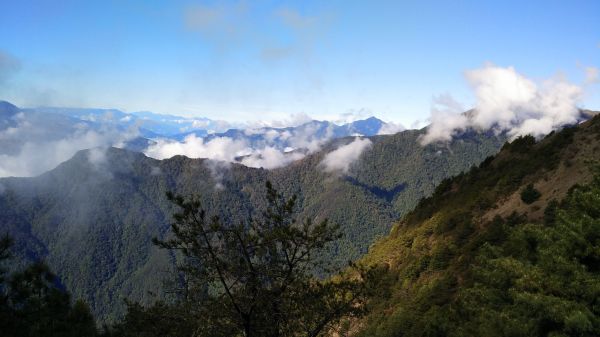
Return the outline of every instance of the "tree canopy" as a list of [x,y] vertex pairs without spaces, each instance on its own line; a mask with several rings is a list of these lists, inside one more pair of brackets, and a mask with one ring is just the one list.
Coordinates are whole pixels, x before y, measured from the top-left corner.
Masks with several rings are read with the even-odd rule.
[[[38,261],[31,264],[24,269],[7,276],[4,268],[0,268],[0,329],[2,336],[11,337],[43,336],[54,337],[78,337],[97,336],[95,321],[86,303],[78,301],[72,304],[70,294],[61,287],[56,276],[43,261]],[[10,249],[12,245],[12,240],[8,235],[0,239],[0,262],[5,262],[11,258]]]
[[[309,219],[298,221],[295,217],[296,197],[285,198],[268,182],[266,186],[267,207],[259,218],[231,224],[215,216],[209,217],[197,198],[187,198],[169,193],[168,197],[180,210],[173,215],[172,238],[165,240],[155,239],[155,243],[162,248],[181,252],[183,258],[179,268],[182,275],[180,286],[176,290],[181,299],[174,305],[160,303],[149,309],[131,303],[121,331],[126,333],[133,326],[145,330],[141,322],[170,320],[176,315],[180,324],[175,324],[171,321],[162,326],[161,335],[187,334],[197,336],[244,336],[248,337],[269,336],[320,336],[338,328],[342,319],[361,315],[367,288],[365,280],[370,271],[357,269],[352,277],[336,277],[326,280],[320,280],[314,276],[316,270],[327,268],[326,264],[317,257],[320,250],[341,236],[336,225],[332,225],[326,219],[316,222]],[[147,331],[147,335],[153,335],[154,331]]]

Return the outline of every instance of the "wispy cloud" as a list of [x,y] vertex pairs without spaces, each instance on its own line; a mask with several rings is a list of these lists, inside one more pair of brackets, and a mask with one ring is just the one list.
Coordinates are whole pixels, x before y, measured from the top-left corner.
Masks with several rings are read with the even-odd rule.
[[358,161],[363,152],[372,146],[372,142],[367,138],[356,137],[355,140],[348,144],[341,146],[327,154],[321,162],[320,164],[326,172],[335,172],[347,174],[350,169],[352,164]]
[[235,139],[225,136],[216,137],[208,140],[190,135],[180,142],[167,139],[160,139],[148,147],[144,152],[148,156],[158,159],[165,159],[178,155],[182,155],[192,158],[205,158],[218,161],[240,164],[251,167],[270,169],[285,166],[292,162],[303,158],[308,154],[320,150],[322,145],[333,137],[332,128],[328,127],[324,129],[320,124],[307,124],[292,130],[264,128],[243,130],[247,137],[259,136],[261,140],[252,144],[250,138]]
[[[191,31],[200,33],[204,38],[222,51],[244,45],[255,49],[258,55],[263,61],[270,62],[278,61],[292,57],[298,57],[304,61],[312,58],[312,50],[318,39],[322,37],[328,26],[326,18],[318,15],[304,15],[292,8],[286,7],[279,8],[270,15],[257,15],[255,7],[252,2],[239,1],[231,3],[216,3],[212,5],[194,5],[186,8],[184,14],[185,27]],[[273,34],[273,30],[262,30],[261,25],[256,22],[257,18],[270,21],[272,25],[279,26],[278,32],[286,32],[287,37],[283,38],[277,34]]]
[[[94,130],[81,130],[62,138],[54,140],[40,141],[26,141],[17,154],[0,154],[0,177],[14,176],[23,177],[35,176],[52,169],[73,156],[77,151],[85,149],[91,149],[99,147],[103,148],[121,145],[130,135],[121,133],[116,130],[106,130],[102,132]],[[92,165],[99,167],[105,159],[104,150],[100,149],[95,149],[89,153],[88,159]]]
[[598,68],[590,66],[585,68],[585,83],[587,84],[591,84],[598,83],[599,81],[599,75],[600,73]]
[[398,123],[390,122],[388,122],[382,126],[379,130],[377,134],[380,135],[386,135],[395,134],[402,131],[406,130],[406,129],[402,124]]
[[12,76],[20,69],[21,65],[20,61],[15,57],[8,53],[4,51],[0,50],[0,90],[4,89],[3,87]]
[[231,44],[240,42],[241,39],[247,38],[252,35],[246,24],[246,20],[248,9],[248,4],[244,1],[239,1],[230,4],[222,3],[218,3],[214,5],[195,5],[187,7],[184,13],[184,19],[185,25],[189,30],[199,32],[205,38],[222,47]]

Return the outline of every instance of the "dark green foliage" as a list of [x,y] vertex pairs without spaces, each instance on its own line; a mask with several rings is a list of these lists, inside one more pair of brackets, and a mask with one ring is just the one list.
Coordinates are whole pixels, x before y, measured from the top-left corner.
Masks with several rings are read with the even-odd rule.
[[522,201],[527,204],[530,204],[536,201],[540,198],[541,194],[538,190],[534,188],[533,184],[528,184],[522,191],[520,196]]
[[[44,262],[35,262],[23,270],[15,273],[8,278],[7,285],[4,278],[0,282],[0,330],[5,337],[16,336],[22,337],[33,336],[54,336],[59,337],[96,336],[97,332],[94,319],[90,312],[89,308],[83,301],[78,301],[71,305],[70,295],[59,286],[57,277],[53,274]],[[0,243],[0,263],[9,258],[8,251],[12,241],[6,236]]]
[[526,153],[530,151],[536,143],[536,138],[530,135],[520,136],[511,142],[506,144],[503,148],[508,150],[512,152],[521,153]]
[[549,201],[544,211],[544,222],[546,225],[550,225],[554,224],[556,219],[559,204],[555,199],[551,199],[553,200]]
[[[13,244],[13,239],[7,234],[4,235],[4,236],[0,238],[0,285],[3,285],[5,281],[6,268],[3,266],[3,262],[11,257],[10,250],[10,248]],[[2,290],[1,287],[0,290]]]
[[459,293],[460,304],[470,319],[464,322],[462,330],[467,335],[505,336],[509,335],[532,336],[596,336],[600,334],[600,240],[600,175],[591,185],[574,190],[560,207],[556,209],[555,220],[545,225],[524,223],[510,230],[505,241],[498,245],[484,245],[479,252],[473,274],[474,284]]
[[180,210],[173,215],[172,238],[164,241],[156,238],[155,243],[162,248],[181,252],[184,258],[179,268],[185,280],[178,290],[180,301],[170,306],[159,304],[146,309],[135,304],[130,305],[124,323],[115,330],[126,332],[133,331],[145,336],[169,336],[184,335],[207,336],[254,336],[258,337],[293,336],[321,336],[338,327],[341,319],[361,316],[367,288],[362,277],[320,281],[314,278],[313,272],[322,267],[316,257],[319,250],[340,237],[337,226],[331,225],[326,219],[314,225],[310,219],[300,222],[295,219],[296,196],[286,199],[266,182],[267,206],[261,217],[234,224],[223,222],[218,216],[208,217],[197,198],[188,199],[168,193],[168,197]]
[[[127,301],[127,313],[123,321],[116,325],[108,328],[103,337],[168,337],[193,336],[197,328],[197,322],[192,308],[181,304],[176,305],[159,302],[149,307],[145,307],[137,303]],[[223,336],[227,336],[228,331],[219,332],[215,331],[214,337]]]
[[[203,205],[227,222],[238,223],[244,219],[260,216],[259,209],[265,209],[265,181],[270,180],[287,195],[297,194],[298,217],[327,219],[340,225],[344,236],[319,252],[318,258],[340,268],[364,255],[375,239],[388,234],[392,223],[416,205],[419,199],[432,193],[435,186],[445,178],[456,175],[498,151],[505,138],[478,134],[469,134],[445,144],[420,145],[418,139],[425,130],[411,130],[394,135],[372,137],[373,145],[352,168],[347,178],[334,176],[323,171],[319,165],[325,154],[352,139],[338,139],[324,149],[286,167],[273,170],[254,169],[238,165],[223,167],[213,162],[177,156],[160,162],[137,153],[116,149],[106,150],[106,164],[98,166],[90,164],[87,151],[81,152],[49,173],[33,178],[10,178],[0,179],[4,192],[0,196],[0,227],[12,234],[16,244],[14,267],[23,266],[35,259],[44,258],[73,296],[86,300],[100,323],[110,324],[122,316],[126,309],[123,299],[129,298],[147,305],[157,300],[171,301],[161,290],[164,280],[174,272],[177,257],[168,251],[156,249],[150,241],[154,237],[165,240],[173,207],[163,195],[170,190],[182,195],[199,194]],[[223,189],[215,188],[218,182]]]

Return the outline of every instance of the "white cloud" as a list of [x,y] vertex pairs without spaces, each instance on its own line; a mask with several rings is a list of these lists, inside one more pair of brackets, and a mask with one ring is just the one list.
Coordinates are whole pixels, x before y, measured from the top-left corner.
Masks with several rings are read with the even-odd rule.
[[[4,154],[0,155],[0,177],[14,176],[23,177],[35,176],[52,169],[61,163],[71,158],[77,151],[85,149],[93,149],[99,147],[105,148],[113,145],[117,143],[122,143],[129,134],[124,134],[114,130],[94,131],[96,130],[79,130],[63,139],[44,141],[28,141],[23,144],[18,154]],[[100,164],[104,158],[103,153],[98,148],[89,153],[89,157],[90,163],[96,166]],[[20,137],[24,135],[22,132]]]
[[250,121],[245,123],[244,128],[249,129],[259,129],[267,127],[276,128],[294,127],[311,122],[313,118],[307,114],[303,113],[293,113],[288,115],[290,117],[279,120],[263,121]]
[[[144,151],[147,156],[159,159],[163,159],[170,158],[176,155],[183,155],[192,158],[206,158],[213,161],[235,163],[239,163],[251,167],[271,169],[284,166],[295,160],[302,159],[305,155],[302,153],[285,153],[280,150],[270,146],[264,146],[260,148],[253,149],[243,140],[237,140],[227,137],[219,137],[205,142],[202,138],[198,138],[193,134],[185,138],[184,142],[179,142],[167,140],[159,140]],[[222,166],[215,166],[215,170],[225,168]],[[216,177],[219,175],[212,175]]]
[[[449,141],[452,136],[469,128],[480,130],[493,130],[497,132],[505,131],[512,137],[529,134],[536,136],[540,136],[560,127],[577,122],[579,117],[579,110],[577,106],[583,95],[583,91],[581,87],[568,82],[562,78],[554,78],[539,82],[535,82],[516,72],[513,67],[504,68],[492,65],[487,65],[480,69],[472,70],[465,73],[466,78],[473,90],[476,98],[476,108],[467,114],[456,111],[461,105],[448,102],[440,102],[432,108],[431,123],[427,130],[427,134],[422,137],[421,143],[426,144],[437,141]],[[439,110],[439,104],[445,107]]]
[[267,169],[271,169],[285,166],[294,161],[304,158],[306,154],[298,152],[285,152],[273,147],[265,147],[248,156],[244,157],[241,161],[242,164],[251,167],[259,168],[260,167]]
[[191,127],[195,129],[204,129],[210,126],[210,121],[208,120],[193,120],[192,123]]
[[451,113],[444,111],[436,111],[432,111],[431,119],[431,123],[427,129],[427,133],[420,139],[421,144],[425,145],[437,141],[450,141],[455,134],[464,130],[470,124],[466,116],[462,114]]
[[333,138],[333,126],[329,124],[322,135],[320,132],[320,125],[315,123],[316,124],[307,124],[303,127],[295,129],[287,139],[290,146],[297,149],[307,149],[310,153],[318,151],[324,143]]
[[106,153],[105,149],[97,147],[90,149],[87,154],[89,162],[95,167],[98,168],[103,164],[106,162]]
[[[205,158],[217,161],[242,164],[251,167],[259,167],[270,169],[285,166],[292,162],[303,158],[306,154],[318,151],[324,143],[331,139],[334,132],[330,126],[323,131],[319,126],[310,124],[292,131],[294,132],[269,129],[250,129],[243,131],[247,135],[262,135],[265,141],[250,145],[249,140],[241,139],[233,139],[229,137],[217,137],[207,141],[192,134],[188,136],[181,142],[165,139],[160,139],[148,147],[144,152],[147,156],[159,159],[171,158],[176,155],[182,155],[192,158]],[[276,140],[285,140],[288,145],[283,148],[277,147]],[[303,151],[294,151],[296,148]]]
[[395,134],[402,131],[406,130],[406,129],[402,124],[398,123],[390,122],[386,122],[378,131],[377,135],[384,135]]
[[230,163],[226,161],[212,160],[209,159],[204,162],[205,166],[210,170],[212,176],[215,181],[215,190],[223,190],[224,188],[223,179],[224,181],[224,174],[226,170],[230,168]]
[[335,150],[328,153],[321,162],[320,164],[326,172],[337,172],[348,173],[349,170],[352,164],[358,160],[364,151],[372,146],[372,142],[367,138],[361,138],[357,137],[354,141],[348,144],[341,146]]
[[183,155],[192,158],[205,158],[223,161],[233,162],[237,156],[243,155],[248,152],[248,147],[244,141],[234,140],[227,137],[218,137],[206,142],[201,138],[197,137],[194,133],[185,138],[183,142],[174,141],[163,139],[158,140],[144,151],[147,156],[157,159],[163,159],[170,158],[177,155]]
[[464,107],[459,103],[449,94],[443,94],[445,95],[435,96],[433,99],[431,110],[430,124],[425,135],[421,139],[421,144],[427,144],[436,141],[449,141],[456,133],[464,131],[468,122],[468,120],[466,116],[462,114],[464,111]]

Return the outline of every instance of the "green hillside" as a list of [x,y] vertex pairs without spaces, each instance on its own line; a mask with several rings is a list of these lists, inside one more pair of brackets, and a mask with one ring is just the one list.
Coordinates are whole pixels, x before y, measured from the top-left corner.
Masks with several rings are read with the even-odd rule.
[[525,137],[506,144],[498,155],[483,162],[480,166],[441,183],[431,197],[424,199],[393,228],[389,236],[377,242],[363,259],[364,263],[379,266],[387,271],[378,294],[368,302],[370,313],[364,320],[350,324],[351,335],[375,337],[392,336],[596,336],[600,334],[600,171],[597,165],[600,158],[600,116],[585,123],[551,134],[537,143],[532,137]]
[[[86,300],[100,321],[112,321],[124,311],[123,298],[129,298],[147,303],[157,298],[149,293],[161,293],[162,283],[172,272],[175,258],[151,245],[152,237],[163,238],[168,232],[172,209],[165,197],[165,191],[199,195],[206,209],[233,223],[254,213],[252,205],[262,206],[265,181],[269,180],[286,195],[297,194],[302,217],[327,218],[341,226],[344,237],[322,258],[338,266],[364,255],[375,239],[388,233],[392,223],[416,205],[419,199],[432,193],[436,185],[444,179],[466,170],[499,150],[504,138],[491,135],[469,134],[448,144],[423,146],[418,143],[418,136],[424,132],[412,130],[393,135],[372,137],[373,145],[352,168],[348,175],[334,175],[323,172],[319,164],[327,152],[352,139],[336,140],[322,151],[286,167],[274,170],[254,169],[238,165],[218,168],[203,159],[191,159],[179,156],[161,161],[148,158],[141,154],[117,149],[108,149],[103,161],[89,161],[90,151],[81,152],[52,171],[35,178],[1,178],[0,211],[1,230],[7,230],[15,238],[17,251],[22,261],[44,258],[74,297]],[[215,188],[218,182],[224,188]]]

